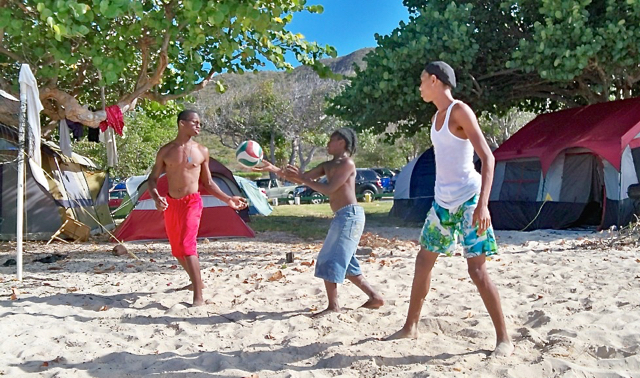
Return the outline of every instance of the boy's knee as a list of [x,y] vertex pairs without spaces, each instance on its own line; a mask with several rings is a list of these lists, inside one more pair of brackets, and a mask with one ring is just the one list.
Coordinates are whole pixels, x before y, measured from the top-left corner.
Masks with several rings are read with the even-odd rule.
[[481,267],[470,267],[472,266],[468,267],[468,273],[473,282],[477,285],[480,285],[485,283],[485,282],[488,278],[486,270]]

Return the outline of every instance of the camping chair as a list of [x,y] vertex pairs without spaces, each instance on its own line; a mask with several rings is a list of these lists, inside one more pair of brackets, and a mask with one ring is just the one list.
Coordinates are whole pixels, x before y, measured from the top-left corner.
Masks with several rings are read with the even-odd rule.
[[65,219],[63,223],[59,229],[54,233],[50,239],[46,244],[50,244],[54,239],[67,243],[67,241],[59,237],[62,233],[63,234],[73,239],[73,242],[78,242],[76,241],[84,242],[88,240],[90,233],[90,227],[76,220],[71,218],[67,215],[65,215]]

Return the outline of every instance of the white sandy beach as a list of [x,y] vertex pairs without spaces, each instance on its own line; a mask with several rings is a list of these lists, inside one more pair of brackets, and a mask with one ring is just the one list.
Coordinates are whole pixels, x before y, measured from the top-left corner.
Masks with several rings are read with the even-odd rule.
[[[402,326],[407,310],[417,246],[410,240],[417,239],[419,229],[372,229],[363,239],[359,256],[366,279],[385,296],[387,304],[377,311],[356,308],[367,299],[353,284],[340,285],[340,299],[346,312],[312,320],[308,315],[325,307],[326,299],[322,281],[313,277],[313,261],[322,241],[306,241],[279,234],[260,234],[253,240],[201,241],[200,252],[207,305],[190,309],[191,293],[174,289],[187,284],[187,276],[171,255],[167,243],[127,244],[140,260],[113,255],[109,243],[26,245],[24,282],[15,281],[15,267],[0,267],[0,376],[30,377],[262,377],[640,377],[640,255],[634,246],[603,247],[608,233],[557,231],[497,232],[501,254],[488,262],[489,271],[501,294],[504,312],[516,349],[512,357],[501,359],[488,358],[496,338],[488,315],[468,275],[463,257],[440,258],[435,267],[431,291],[424,305],[419,340],[379,341]],[[14,246],[6,243],[1,246],[0,264],[14,256]],[[32,261],[59,252],[67,258],[50,264]],[[285,252],[295,252],[295,263],[284,266]]]

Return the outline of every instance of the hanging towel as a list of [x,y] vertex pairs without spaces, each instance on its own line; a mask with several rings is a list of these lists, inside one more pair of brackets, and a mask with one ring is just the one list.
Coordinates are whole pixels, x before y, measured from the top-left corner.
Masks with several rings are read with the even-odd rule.
[[100,123],[100,131],[105,132],[109,126],[119,135],[122,136],[122,132],[124,125],[123,115],[121,110],[118,105],[107,106],[105,110],[107,116],[106,120]]
[[117,148],[115,134],[114,129],[108,128],[104,133],[104,139],[107,155],[107,165],[110,167],[115,167],[118,163]]
[[61,119],[59,123],[59,143],[61,151],[65,156],[70,157],[72,156],[72,151],[70,135],[69,128],[65,119]]
[[41,166],[41,136],[40,113],[44,108],[39,98],[39,92],[36,80],[28,64],[22,64],[19,75],[19,79],[21,91],[25,91],[27,99],[27,120],[28,124],[27,131],[27,152],[33,159],[38,166]]

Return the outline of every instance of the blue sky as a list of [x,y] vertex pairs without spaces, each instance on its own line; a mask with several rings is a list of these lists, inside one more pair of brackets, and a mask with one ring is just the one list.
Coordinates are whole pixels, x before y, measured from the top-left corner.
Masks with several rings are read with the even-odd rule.
[[[338,56],[342,56],[364,47],[376,47],[377,43],[374,38],[374,34],[387,35],[398,26],[401,20],[408,21],[408,9],[402,5],[402,0],[308,0],[307,5],[321,5],[325,8],[323,14],[313,14],[306,12],[296,13],[287,28],[291,32],[304,34],[306,40],[317,42],[321,45],[331,45],[337,49]],[[293,56],[287,56],[287,61],[295,66],[300,65]],[[269,64],[265,69],[273,69],[273,65]]]
[[401,20],[408,21],[408,9],[402,5],[402,0],[308,0],[307,5],[321,4],[325,11],[321,14],[311,14],[307,12],[295,14],[288,28],[293,33],[302,33],[309,41],[315,41],[322,45],[328,44],[337,48],[339,57],[364,47],[376,47],[376,42],[374,38],[375,33],[386,35],[398,26]]

